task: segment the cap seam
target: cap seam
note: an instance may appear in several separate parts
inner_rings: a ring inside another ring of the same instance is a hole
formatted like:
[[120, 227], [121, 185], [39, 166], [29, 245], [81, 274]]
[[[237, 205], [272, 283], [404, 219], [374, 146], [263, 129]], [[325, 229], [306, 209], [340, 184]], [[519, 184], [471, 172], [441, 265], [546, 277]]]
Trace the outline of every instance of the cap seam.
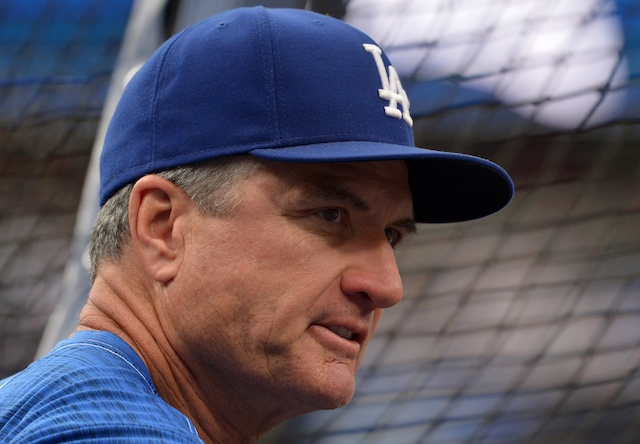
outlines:
[[280, 99], [281, 95], [278, 90], [279, 83], [276, 78], [278, 74], [276, 67], [280, 65], [280, 61], [276, 62], [276, 57], [280, 58], [280, 52], [278, 48], [276, 35], [277, 31], [272, 24], [271, 17], [266, 9], [260, 8], [263, 13], [265, 18], [264, 22], [267, 28], [267, 35], [271, 50], [268, 58], [271, 63], [271, 80], [268, 75], [265, 75], [267, 83], [270, 79], [271, 83], [266, 87], [273, 93], [273, 110], [275, 113], [275, 119], [271, 112], [271, 105], [269, 110], [270, 124], [275, 126], [275, 128], [272, 127], [272, 139], [275, 134], [273, 142], [279, 146], [282, 146], [281, 118], [280, 120], [281, 113], [285, 115], [284, 108], [280, 106]]

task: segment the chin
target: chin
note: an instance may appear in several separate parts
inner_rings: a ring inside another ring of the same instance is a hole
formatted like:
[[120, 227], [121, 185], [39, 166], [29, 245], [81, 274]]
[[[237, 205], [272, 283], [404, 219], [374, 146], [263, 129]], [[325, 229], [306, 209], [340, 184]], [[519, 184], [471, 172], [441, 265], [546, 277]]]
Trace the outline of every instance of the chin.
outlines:
[[353, 377], [340, 381], [341, 378], [332, 378], [331, 375], [327, 375], [328, 379], [324, 384], [315, 386], [312, 393], [307, 392], [306, 397], [307, 400], [312, 400], [313, 404], [313, 410], [329, 410], [336, 409], [345, 405], [350, 402], [353, 397], [355, 390], [355, 382]]
[[300, 397], [306, 406], [302, 414], [320, 410], [333, 410], [342, 407], [350, 402], [353, 396], [353, 391], [341, 393], [310, 393], [306, 390], [304, 393], [300, 393]]
[[325, 355], [321, 361], [313, 357], [308, 355], [296, 361], [304, 365], [294, 365], [289, 361], [288, 366], [279, 374], [287, 376], [280, 382], [286, 381], [285, 385], [281, 385], [277, 392], [282, 398], [288, 390], [296, 400], [290, 407], [296, 406], [306, 413], [318, 410], [332, 410], [343, 406], [350, 402], [355, 392], [355, 375], [357, 364], [348, 360], [341, 360], [332, 355], [329, 359]]
[[338, 398], [334, 399], [333, 403], [329, 406], [324, 409], [325, 410], [331, 410], [339, 408], [344, 406], [350, 402], [353, 397], [353, 391], [349, 396], [345, 396]]

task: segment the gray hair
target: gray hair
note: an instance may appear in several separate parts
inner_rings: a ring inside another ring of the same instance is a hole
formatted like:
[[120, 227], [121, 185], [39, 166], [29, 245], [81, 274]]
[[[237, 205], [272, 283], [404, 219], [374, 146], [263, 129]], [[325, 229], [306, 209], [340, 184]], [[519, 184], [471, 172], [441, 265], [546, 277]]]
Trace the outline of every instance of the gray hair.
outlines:
[[[241, 197], [235, 185], [253, 173], [263, 165], [259, 159], [249, 156], [232, 156], [180, 167], [155, 173], [180, 187], [193, 201], [202, 213], [217, 216], [229, 215], [239, 204]], [[109, 198], [100, 211], [93, 228], [89, 246], [89, 254], [91, 266], [91, 280], [94, 281], [100, 262], [117, 260], [121, 255], [123, 247], [129, 240], [131, 236], [128, 217], [129, 198], [135, 182], [126, 185]]]

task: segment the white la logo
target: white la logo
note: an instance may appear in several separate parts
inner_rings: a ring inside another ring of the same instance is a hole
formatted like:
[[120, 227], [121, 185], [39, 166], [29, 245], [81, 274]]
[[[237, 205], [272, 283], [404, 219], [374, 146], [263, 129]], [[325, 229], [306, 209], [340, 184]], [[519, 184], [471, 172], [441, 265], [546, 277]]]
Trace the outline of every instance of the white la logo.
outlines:
[[[413, 122], [409, 112], [409, 101], [407, 95], [402, 86], [397, 73], [394, 67], [389, 65], [388, 69], [389, 71], [388, 75], [381, 55], [382, 51], [378, 46], [371, 44], [363, 44], [364, 49], [373, 56], [378, 69], [382, 84], [382, 89], [378, 90], [379, 97], [389, 101], [389, 105], [384, 107], [386, 115], [399, 119], [403, 119], [412, 128]], [[402, 112], [398, 108], [399, 103], [402, 107]]]

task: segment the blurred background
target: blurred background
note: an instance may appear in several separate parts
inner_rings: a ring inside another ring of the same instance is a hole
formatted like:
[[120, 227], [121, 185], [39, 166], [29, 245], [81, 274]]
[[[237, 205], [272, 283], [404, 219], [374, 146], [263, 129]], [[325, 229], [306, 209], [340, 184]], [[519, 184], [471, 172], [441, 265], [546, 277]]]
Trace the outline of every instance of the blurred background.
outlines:
[[640, 443], [640, 3], [636, 0], [335, 0], [320, 1], [90, 0], [1, 0], [0, 5], [0, 378], [19, 370], [70, 332], [89, 287], [85, 249], [89, 230], [98, 208], [96, 161], [107, 121], [127, 79], [162, 41], [189, 24], [226, 8], [258, 4], [312, 9], [345, 20], [374, 37], [394, 62], [410, 98], [417, 146], [470, 153], [494, 160], [510, 172], [516, 184], [516, 197], [503, 212], [474, 222], [424, 226], [396, 255], [405, 282], [405, 300], [385, 314], [359, 375], [357, 394], [346, 408], [298, 417], [275, 430], [262, 442], [313, 443]]

